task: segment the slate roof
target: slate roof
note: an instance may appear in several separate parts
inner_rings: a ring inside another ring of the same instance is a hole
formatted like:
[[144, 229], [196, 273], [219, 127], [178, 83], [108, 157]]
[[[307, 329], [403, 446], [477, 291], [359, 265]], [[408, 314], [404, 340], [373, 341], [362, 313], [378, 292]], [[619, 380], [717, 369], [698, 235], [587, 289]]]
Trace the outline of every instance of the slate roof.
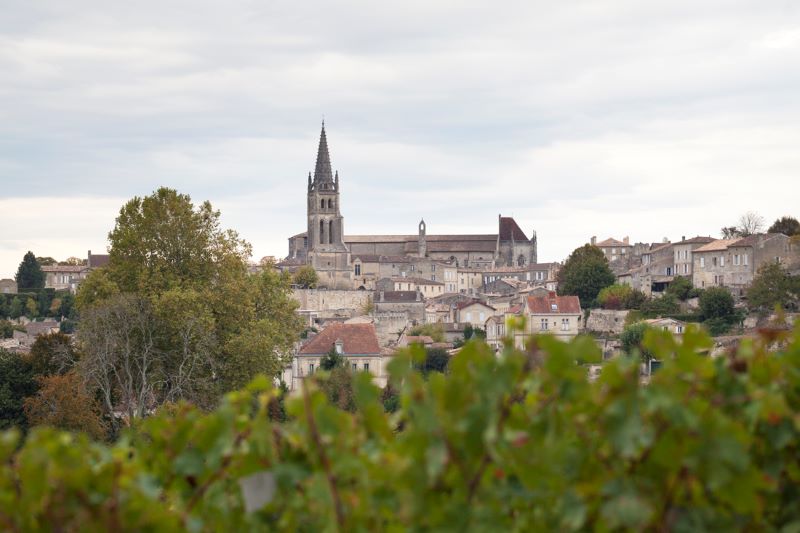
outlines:
[[531, 314], [581, 314], [581, 308], [578, 296], [558, 296], [552, 291], [546, 296], [528, 296], [527, 301], [527, 305], [528, 309]]
[[323, 355], [328, 353], [338, 340], [342, 340], [343, 348], [343, 355], [379, 355], [381, 352], [374, 325], [367, 324], [332, 323], [302, 346], [299, 352], [300, 355]]
[[110, 256], [107, 254], [92, 254], [90, 251], [88, 255], [87, 266], [90, 268], [97, 268], [105, 266], [110, 262]]
[[707, 244], [712, 242], [716, 239], [709, 237], [697, 236], [692, 238], [680, 241], [674, 244]]
[[745, 237], [740, 239], [733, 243], [728, 245], [730, 247], [751, 247], [765, 241], [770, 240], [779, 236], [785, 236], [780, 233], [768, 233], [766, 234], [756, 234]]
[[528, 238], [521, 229], [513, 218], [514, 217], [500, 217], [499, 224], [499, 237], [501, 241], [511, 241], [512, 239], [516, 242], [529, 242]]
[[376, 304], [385, 303], [404, 303], [422, 301], [421, 299], [417, 301], [417, 291], [380, 291], [379, 298], [375, 302]]

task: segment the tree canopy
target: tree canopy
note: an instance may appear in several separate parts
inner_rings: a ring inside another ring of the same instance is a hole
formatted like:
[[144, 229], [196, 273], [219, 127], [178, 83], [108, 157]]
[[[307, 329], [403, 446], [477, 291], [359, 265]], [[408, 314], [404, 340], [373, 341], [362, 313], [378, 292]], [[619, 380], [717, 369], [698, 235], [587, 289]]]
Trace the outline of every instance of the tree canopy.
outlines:
[[293, 283], [303, 288], [315, 288], [319, 281], [319, 277], [315, 269], [308, 264], [297, 269], [293, 277]]
[[588, 244], [573, 251], [558, 273], [558, 293], [562, 295], [578, 295], [582, 308], [597, 307], [597, 296], [602, 289], [614, 283], [616, 278], [610, 268], [608, 262], [603, 253], [598, 247]]
[[746, 293], [748, 306], [751, 310], [765, 312], [773, 311], [776, 306], [780, 306], [785, 310], [797, 310], [800, 305], [800, 277], [788, 274], [780, 264], [770, 262], [762, 265]]
[[772, 224], [767, 231], [770, 233], [783, 233], [784, 235], [791, 236], [800, 235], [800, 221], [793, 217], [785, 216], [778, 219]]
[[40, 264], [32, 252], [28, 251], [24, 256], [22, 261], [19, 266], [15, 278], [20, 291], [31, 289], [39, 289], [44, 287], [45, 283], [45, 276]]
[[[107, 416], [120, 405], [129, 418], [141, 417], [162, 403], [188, 399], [206, 408], [214, 405], [223, 392], [244, 386], [258, 373], [277, 376], [287, 364], [291, 348], [302, 330], [302, 322], [295, 312], [297, 304], [291, 297], [291, 276], [268, 269], [257, 275], [249, 275], [247, 265], [251, 247], [234, 232], [220, 228], [219, 213], [207, 201], [196, 207], [188, 196], [163, 187], [147, 197], [130, 199], [122, 208], [110, 235], [109, 265], [92, 272], [81, 285], [76, 300], [81, 316], [78, 334], [85, 356], [78, 369], [100, 393]], [[138, 374], [130, 379], [119, 368], [138, 367]]]

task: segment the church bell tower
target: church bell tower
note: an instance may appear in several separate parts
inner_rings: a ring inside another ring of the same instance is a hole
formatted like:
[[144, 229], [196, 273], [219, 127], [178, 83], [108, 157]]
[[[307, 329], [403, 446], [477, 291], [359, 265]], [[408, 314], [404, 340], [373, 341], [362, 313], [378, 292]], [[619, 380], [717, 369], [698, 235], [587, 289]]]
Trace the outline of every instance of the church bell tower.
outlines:
[[323, 121], [320, 137], [315, 169], [313, 174], [308, 174], [307, 215], [308, 263], [316, 269], [320, 278], [320, 285], [332, 288], [351, 288], [350, 263], [350, 253], [344, 242], [343, 219], [340, 209], [340, 196], [338, 171], [333, 175], [330, 159], [324, 122]]

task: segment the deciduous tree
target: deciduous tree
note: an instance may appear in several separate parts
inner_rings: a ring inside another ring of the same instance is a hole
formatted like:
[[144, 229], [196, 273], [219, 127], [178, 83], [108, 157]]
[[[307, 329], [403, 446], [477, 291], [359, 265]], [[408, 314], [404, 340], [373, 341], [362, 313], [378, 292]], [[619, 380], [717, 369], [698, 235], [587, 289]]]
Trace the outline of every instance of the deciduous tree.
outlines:
[[748, 306], [751, 310], [765, 312], [773, 311], [776, 306], [780, 306], [785, 310], [796, 310], [800, 301], [800, 277], [789, 275], [780, 264], [770, 262], [763, 265], [760, 269], [746, 293]]
[[107, 427], [101, 415], [100, 406], [95, 398], [87, 392], [82, 379], [76, 372], [69, 372], [63, 375], [42, 376], [38, 378], [38, 392], [24, 400], [24, 411], [30, 426], [45, 425], [73, 432], [81, 431], [86, 433], [96, 440], [104, 440], [107, 435]]
[[614, 283], [615, 277], [609, 266], [608, 262], [603, 253], [598, 247], [587, 244], [573, 251], [558, 273], [558, 292], [562, 295], [577, 295], [583, 308], [595, 307], [600, 290]]
[[319, 281], [319, 277], [315, 269], [309, 265], [306, 265], [299, 268], [294, 275], [294, 284], [295, 284], [303, 288], [315, 288]]

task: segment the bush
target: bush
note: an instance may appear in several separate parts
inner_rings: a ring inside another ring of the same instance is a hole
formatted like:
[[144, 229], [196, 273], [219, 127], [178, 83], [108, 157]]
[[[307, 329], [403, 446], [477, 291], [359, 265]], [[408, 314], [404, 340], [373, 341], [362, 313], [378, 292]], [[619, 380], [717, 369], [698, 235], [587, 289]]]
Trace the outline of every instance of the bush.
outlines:
[[434, 342], [445, 342], [445, 332], [443, 324], [439, 323], [432, 324], [426, 323], [414, 327], [409, 331], [408, 335], [415, 336], [430, 336]]
[[640, 291], [634, 289], [628, 285], [617, 284], [603, 288], [598, 295], [597, 300], [601, 307], [605, 309], [617, 310], [626, 309], [639, 309], [647, 299], [646, 295]]
[[679, 300], [684, 301], [690, 298], [692, 293], [693, 288], [694, 288], [690, 278], [686, 277], [676, 276], [666, 289], [665, 293], [673, 296]]
[[722, 287], [711, 287], [704, 291], [699, 300], [700, 313], [704, 320], [715, 319], [720, 319], [728, 321], [735, 316], [734, 302], [733, 297], [729, 291]]
[[664, 294], [663, 296], [651, 299], [642, 304], [641, 309], [643, 315], [648, 318], [655, 318], [669, 316], [680, 312], [680, 307], [675, 297], [670, 294]]
[[628, 355], [639, 355], [645, 362], [652, 358], [652, 353], [644, 345], [645, 334], [650, 328], [645, 322], [639, 322], [625, 327], [620, 337], [621, 347], [623, 352]]
[[[680, 344], [664, 331], [647, 331], [642, 342], [664, 364], [645, 387], [639, 383], [639, 361], [624, 356], [607, 362], [596, 381], [590, 382], [583, 362], [598, 362], [602, 354], [592, 339], [579, 337], [566, 345], [546, 335], [532, 339], [529, 353], [506, 347], [499, 358], [482, 342], [471, 343], [452, 359], [448, 375], [432, 374], [427, 381], [411, 367], [418, 352], [402, 351], [389, 362], [390, 382], [400, 401], [384, 396], [365, 373], [349, 373], [353, 413], [336, 407], [313, 378], [302, 392], [285, 397], [288, 420], [276, 423], [269, 415], [271, 401], [281, 395], [268, 378], [259, 378], [243, 391], [230, 394], [210, 413], [186, 404], [173, 405], [144, 420], [112, 446], [92, 442], [85, 436], [37, 427], [22, 444], [17, 431], [0, 434], [0, 513], [6, 530], [49, 530], [55, 522], [62, 530], [395, 531], [405, 530], [512, 531], [658, 530], [687, 531], [791, 531], [800, 520], [800, 426], [795, 422], [800, 406], [800, 332], [773, 331], [770, 336], [744, 343], [737, 353], [713, 359], [703, 355], [714, 343], [703, 333], [689, 327]], [[396, 406], [395, 413], [384, 413], [382, 402]], [[778, 354], [767, 351], [776, 341], [783, 347]]]

